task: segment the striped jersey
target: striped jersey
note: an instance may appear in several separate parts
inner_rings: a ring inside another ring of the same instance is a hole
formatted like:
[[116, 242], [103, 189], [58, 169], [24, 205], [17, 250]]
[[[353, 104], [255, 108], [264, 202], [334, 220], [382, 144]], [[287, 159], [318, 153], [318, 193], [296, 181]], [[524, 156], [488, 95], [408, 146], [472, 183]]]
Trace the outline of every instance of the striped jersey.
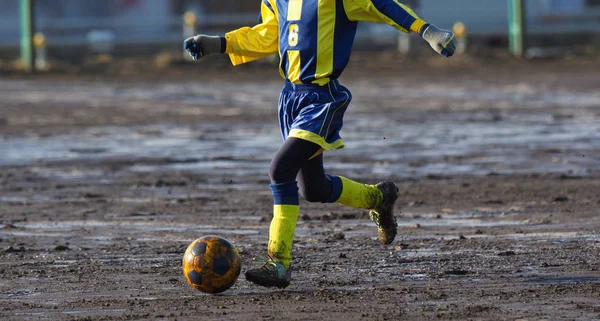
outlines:
[[363, 21], [389, 24], [400, 31], [421, 33], [428, 25], [409, 8], [397, 0], [262, 0], [260, 23], [252, 27], [244, 27], [225, 34], [227, 45], [226, 50], [234, 66], [265, 57], [278, 52], [280, 57], [279, 69], [282, 77], [295, 84], [316, 84], [323, 85], [339, 77], [348, 63], [357, 28], [357, 22]]

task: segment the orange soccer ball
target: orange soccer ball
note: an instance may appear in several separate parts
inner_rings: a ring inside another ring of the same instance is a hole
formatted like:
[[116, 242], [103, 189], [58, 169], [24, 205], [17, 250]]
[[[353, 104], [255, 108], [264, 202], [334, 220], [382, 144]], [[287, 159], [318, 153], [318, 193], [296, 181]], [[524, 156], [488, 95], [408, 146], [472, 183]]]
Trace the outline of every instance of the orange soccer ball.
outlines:
[[183, 273], [188, 283], [194, 288], [203, 292], [213, 294], [220, 293], [227, 290], [236, 282], [241, 270], [241, 258], [236, 248], [227, 239], [217, 236], [204, 236], [193, 241], [188, 247], [183, 258]]

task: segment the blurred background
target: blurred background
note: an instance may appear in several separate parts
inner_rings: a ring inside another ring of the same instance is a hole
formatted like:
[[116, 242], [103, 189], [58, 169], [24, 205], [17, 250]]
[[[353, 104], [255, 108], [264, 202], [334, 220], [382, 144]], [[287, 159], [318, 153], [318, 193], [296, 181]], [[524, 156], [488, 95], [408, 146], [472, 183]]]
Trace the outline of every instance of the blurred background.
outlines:
[[273, 205], [268, 166], [282, 139], [278, 126], [277, 103], [283, 82], [276, 67], [277, 56], [233, 68], [226, 55], [212, 55], [194, 63], [183, 51], [182, 40], [196, 33], [221, 34], [232, 29], [257, 23], [261, 0], [0, 0], [0, 299], [0, 320], [164, 320], [185, 319], [240, 320], [273, 319], [316, 320], [326, 313], [348, 321], [361, 319], [426, 320], [599, 320], [600, 221], [600, 0], [403, 0], [426, 20], [456, 32], [460, 50], [451, 60], [437, 54], [417, 34], [405, 35], [386, 25], [360, 23], [354, 52], [340, 81], [353, 93], [352, 103], [344, 115], [344, 149], [326, 154], [326, 172], [370, 184], [389, 179], [399, 185], [399, 236], [393, 245], [382, 249], [366, 212], [336, 205], [302, 202], [295, 252], [299, 274], [292, 292], [262, 292], [241, 279], [231, 296], [198, 297], [189, 292], [181, 273], [181, 256], [191, 240], [202, 235], [222, 235], [233, 242], [247, 261], [264, 254]]
[[[25, 8], [32, 8], [32, 33], [38, 33], [38, 46], [43, 44], [51, 58], [71, 60], [80, 58], [85, 52], [101, 52], [119, 55], [136, 54], [152, 54], [179, 46], [183, 38], [197, 32], [220, 34], [237, 27], [256, 24], [261, 1], [209, 0], [108, 0], [104, 1], [56, 0], [2, 0], [0, 4], [0, 58], [6, 60], [18, 58], [24, 24], [23, 16]], [[509, 43], [510, 33], [524, 32], [530, 56], [544, 55], [543, 49], [554, 50], [558, 47], [569, 51], [578, 50], [576, 46], [589, 45], [593, 46], [600, 43], [600, 0], [497, 0], [493, 1], [461, 0], [453, 1], [450, 7], [445, 0], [410, 0], [405, 2], [424, 18], [446, 28], [456, 27], [456, 22], [461, 22], [458, 28], [471, 45], [506, 47]], [[414, 44], [412, 38], [403, 39], [396, 31], [386, 26], [363, 23], [360, 27], [356, 47], [375, 44], [379, 47], [397, 48], [402, 52], [409, 52]], [[517, 21], [513, 28], [509, 26], [518, 14], [523, 14], [523, 22]], [[523, 12], [514, 9], [514, 5], [523, 7]]]

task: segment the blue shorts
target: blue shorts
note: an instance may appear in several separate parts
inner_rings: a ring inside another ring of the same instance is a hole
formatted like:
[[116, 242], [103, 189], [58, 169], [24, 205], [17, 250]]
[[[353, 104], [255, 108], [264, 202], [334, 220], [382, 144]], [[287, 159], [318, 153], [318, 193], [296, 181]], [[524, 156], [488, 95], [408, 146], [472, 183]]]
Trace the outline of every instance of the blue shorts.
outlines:
[[343, 148], [344, 144], [339, 133], [343, 125], [343, 116], [352, 98], [350, 91], [339, 84], [338, 80], [333, 80], [324, 86], [286, 83], [279, 98], [279, 120], [280, 128], [284, 141], [288, 137], [293, 137], [313, 142], [318, 145], [324, 150], [331, 150]]

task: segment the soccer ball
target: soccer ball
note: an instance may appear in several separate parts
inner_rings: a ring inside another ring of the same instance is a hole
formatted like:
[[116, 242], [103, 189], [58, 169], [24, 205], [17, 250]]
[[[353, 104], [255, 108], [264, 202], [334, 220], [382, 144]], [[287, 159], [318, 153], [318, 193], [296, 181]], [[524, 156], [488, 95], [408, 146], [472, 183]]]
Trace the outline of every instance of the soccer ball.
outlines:
[[241, 258], [236, 248], [226, 239], [218, 236], [204, 236], [193, 241], [188, 247], [183, 257], [183, 273], [188, 283], [194, 288], [203, 292], [213, 294], [220, 293], [228, 289], [236, 282], [241, 270]]

